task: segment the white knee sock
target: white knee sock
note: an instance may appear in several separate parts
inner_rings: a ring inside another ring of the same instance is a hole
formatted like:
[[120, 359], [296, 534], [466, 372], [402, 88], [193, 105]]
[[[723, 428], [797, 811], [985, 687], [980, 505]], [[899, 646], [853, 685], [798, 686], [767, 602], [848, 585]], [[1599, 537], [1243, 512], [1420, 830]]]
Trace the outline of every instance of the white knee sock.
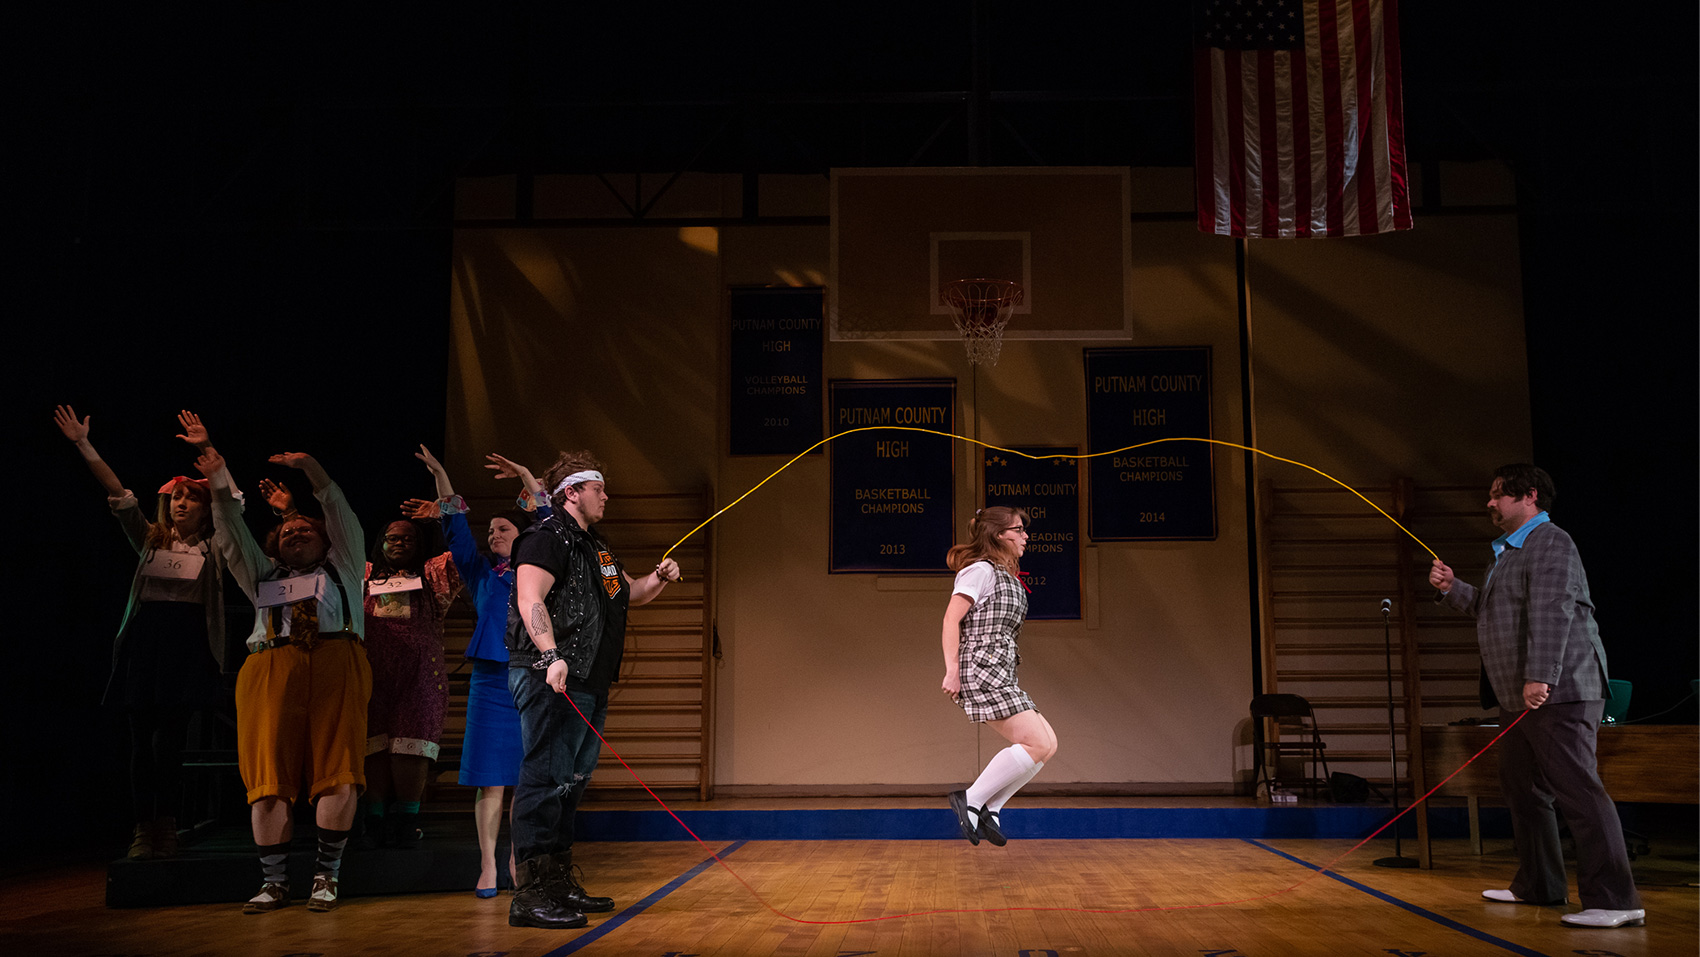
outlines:
[[967, 803], [976, 808], [986, 806], [997, 811], [1019, 788], [1036, 775], [1043, 763], [1033, 761], [1023, 746], [1014, 744], [994, 755], [972, 786], [967, 791]]
[[1035, 777], [1044, 766], [1044, 762], [1036, 762], [1024, 776], [1001, 789], [982, 806], [993, 812], [999, 812], [1007, 802], [1024, 786]]

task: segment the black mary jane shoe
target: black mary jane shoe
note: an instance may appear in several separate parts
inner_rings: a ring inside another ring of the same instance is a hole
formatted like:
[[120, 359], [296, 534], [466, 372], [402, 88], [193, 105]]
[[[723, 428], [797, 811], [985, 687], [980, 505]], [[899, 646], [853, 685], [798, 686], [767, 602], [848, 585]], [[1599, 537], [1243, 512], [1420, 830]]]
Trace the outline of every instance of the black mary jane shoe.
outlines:
[[982, 807], [976, 811], [980, 836], [994, 846], [1003, 846], [1007, 844], [1007, 838], [1001, 829], [1000, 823], [998, 819], [998, 812]]
[[965, 789], [949, 793], [948, 798], [951, 807], [956, 814], [962, 836], [971, 844], [977, 846], [980, 842], [980, 834], [975, 822], [969, 817], [970, 809], [966, 799]]

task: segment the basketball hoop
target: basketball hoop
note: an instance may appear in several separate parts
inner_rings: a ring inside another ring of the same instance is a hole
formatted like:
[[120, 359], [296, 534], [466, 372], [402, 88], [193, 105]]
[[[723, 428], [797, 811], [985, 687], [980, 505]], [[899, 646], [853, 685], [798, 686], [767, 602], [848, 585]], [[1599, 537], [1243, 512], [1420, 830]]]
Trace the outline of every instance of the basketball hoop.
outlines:
[[970, 364], [996, 365], [1001, 351], [1001, 337], [1015, 306], [1023, 302], [1024, 292], [1019, 282], [1007, 280], [977, 278], [950, 281], [943, 284], [940, 291], [940, 301], [951, 308], [956, 329], [962, 335]]

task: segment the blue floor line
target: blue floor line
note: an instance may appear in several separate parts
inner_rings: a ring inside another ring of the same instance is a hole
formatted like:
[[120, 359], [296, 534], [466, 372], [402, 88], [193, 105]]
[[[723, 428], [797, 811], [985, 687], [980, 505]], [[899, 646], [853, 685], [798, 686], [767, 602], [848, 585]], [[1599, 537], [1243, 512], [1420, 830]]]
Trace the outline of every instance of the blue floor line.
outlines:
[[[1502, 939], [1416, 905], [1404, 901], [1328, 870], [1325, 876], [1443, 926], [1525, 957], [1551, 957], [1551, 955]], [[1322, 871], [1321, 866], [1308, 862], [1253, 839], [1246, 839], [1246, 842], [1313, 870]]]
[[[1386, 824], [1390, 810], [1370, 805], [1336, 806], [1177, 808], [1056, 808], [1021, 806], [1007, 808], [1001, 822], [1011, 839], [1179, 839], [1244, 838], [1355, 839], [1367, 836]], [[599, 841], [648, 841], [691, 840], [680, 821], [703, 840], [951, 840], [960, 836], [956, 818], [941, 799], [937, 807], [923, 808], [678, 810], [678, 820], [659, 810], [624, 811], [596, 810], [579, 812], [578, 834], [596, 834]], [[1436, 834], [1443, 834], [1449, 815], [1436, 813], [1432, 818]], [[1457, 816], [1459, 834], [1467, 833], [1461, 807]], [[1414, 837], [1414, 829], [1402, 822], [1401, 834]]]
[[[548, 953], [543, 957], [559, 957], [574, 953], [607, 935], [715, 864], [716, 858], [711, 856], [643, 899], [612, 916], [567, 944]], [[722, 858], [741, 848], [747, 841], [740, 840], [719, 851], [718, 855]]]

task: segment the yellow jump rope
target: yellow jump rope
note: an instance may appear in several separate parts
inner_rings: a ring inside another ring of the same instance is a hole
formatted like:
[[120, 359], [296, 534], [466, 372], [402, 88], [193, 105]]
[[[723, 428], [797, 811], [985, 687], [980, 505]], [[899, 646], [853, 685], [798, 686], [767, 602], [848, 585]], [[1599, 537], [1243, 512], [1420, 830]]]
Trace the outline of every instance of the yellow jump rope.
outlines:
[[[1310, 865], [1312, 872], [1294, 883], [1274, 891], [1238, 899], [1184, 904], [1094, 908], [1050, 907], [938, 908], [859, 918], [814, 920], [795, 917], [773, 906], [698, 835], [643, 781], [613, 746], [591, 725], [599, 740], [663, 809], [770, 913], [797, 924], [844, 925], [896, 920], [935, 914], [994, 913], [1020, 911], [1125, 914], [1231, 906], [1259, 902], [1288, 894], [1325, 874], [1411, 812], [1493, 746], [1526, 715], [1526, 711], [1504, 728], [1492, 741], [1434, 787], [1351, 848], [1321, 866]], [[1438, 556], [1429, 546], [1380, 507], [1342, 481], [1310, 465], [1237, 443], [1198, 437], [1174, 437], [1157, 439], [1108, 451], [1080, 455], [1050, 454], [1036, 455], [994, 445], [971, 438], [925, 428], [901, 426], [868, 426], [843, 431], [822, 439], [795, 456], [736, 499], [712, 514], [667, 550], [663, 560], [686, 541], [814, 449], [844, 436], [867, 431], [906, 431], [930, 434], [971, 443], [992, 450], [1035, 460], [1059, 459], [1088, 459], [1168, 442], [1199, 442], [1233, 448], [1304, 468], [1351, 492], [1383, 516], [1438, 560]]]
[[1347, 490], [1386, 518], [1437, 560], [1438, 554], [1396, 519], [1349, 485], [1323, 471], [1305, 463], [1275, 455], [1253, 447], [1226, 441], [1199, 437], [1171, 437], [1155, 439], [1108, 451], [1071, 455], [1053, 453], [1036, 455], [998, 446], [972, 438], [930, 429], [906, 426], [868, 426], [845, 430], [823, 438], [796, 455], [746, 492], [715, 512], [687, 533], [664, 553], [663, 560], [694, 535], [815, 449], [827, 443], [846, 436], [867, 431], [906, 431], [930, 434], [978, 445], [984, 448], [1033, 460], [1066, 459], [1081, 460], [1122, 453], [1152, 445], [1173, 442], [1198, 442], [1236, 449], [1306, 469]]

